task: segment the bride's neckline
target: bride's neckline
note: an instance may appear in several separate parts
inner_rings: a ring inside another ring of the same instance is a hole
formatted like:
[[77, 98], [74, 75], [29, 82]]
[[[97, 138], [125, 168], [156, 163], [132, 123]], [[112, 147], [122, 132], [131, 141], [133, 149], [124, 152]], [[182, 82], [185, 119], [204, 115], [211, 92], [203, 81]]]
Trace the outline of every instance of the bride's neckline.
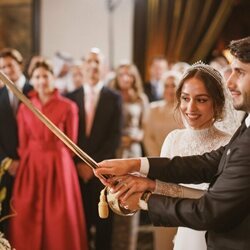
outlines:
[[214, 125], [211, 126], [207, 128], [201, 129], [194, 129], [190, 127], [188, 127], [186, 128], [187, 132], [190, 136], [195, 136], [202, 137], [211, 136], [211, 134], [213, 134], [219, 131], [218, 130]]

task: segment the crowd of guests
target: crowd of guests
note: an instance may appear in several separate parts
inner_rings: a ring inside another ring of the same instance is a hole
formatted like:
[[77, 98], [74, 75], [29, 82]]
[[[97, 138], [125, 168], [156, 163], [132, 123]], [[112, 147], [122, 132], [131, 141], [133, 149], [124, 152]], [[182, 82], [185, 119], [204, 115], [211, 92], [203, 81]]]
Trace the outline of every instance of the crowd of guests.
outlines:
[[[232, 110], [230, 98], [227, 94], [223, 79], [219, 72], [214, 69], [219, 78], [215, 80], [206, 71], [202, 71], [184, 62], [179, 62], [170, 66], [163, 56], [154, 57], [149, 70], [150, 80], [144, 83], [135, 64], [125, 61], [118, 65], [112, 79], [106, 77], [104, 57], [98, 48], [93, 48], [82, 59], [75, 61], [70, 55], [58, 52], [51, 62], [39, 55], [31, 59], [25, 75], [23, 58], [17, 50], [7, 48], [0, 51], [0, 70], [29, 98], [31, 102], [74, 142], [97, 162], [113, 158], [128, 158], [145, 156], [167, 156], [171, 158], [176, 155], [187, 155], [209, 151], [225, 144], [241, 122], [242, 115]], [[1, 181], [1, 186], [8, 189], [2, 205], [1, 216], [14, 215], [1, 223], [1, 229], [13, 247], [19, 250], [26, 249], [44, 249], [48, 250], [63, 249], [100, 249], [105, 250], [114, 249], [136, 249], [138, 227], [140, 218], [138, 214], [130, 218], [119, 218], [111, 212], [109, 218], [104, 220], [99, 218], [97, 206], [103, 185], [94, 175], [92, 169], [70, 151], [25, 105], [20, 103], [16, 96], [0, 81], [0, 158], [1, 166], [6, 172]], [[173, 239], [176, 232], [165, 232], [170, 229], [156, 230], [155, 249], [173, 249]], [[175, 249], [184, 249], [188, 232], [180, 228], [175, 239]], [[204, 232], [200, 243], [194, 237], [194, 242], [199, 244], [189, 249], [205, 249]], [[225, 79], [230, 69], [227, 64], [218, 69]], [[208, 186], [204, 185], [192, 188], [205, 190]], [[172, 235], [168, 240], [164, 235]], [[206, 66], [212, 71], [212, 66]]]

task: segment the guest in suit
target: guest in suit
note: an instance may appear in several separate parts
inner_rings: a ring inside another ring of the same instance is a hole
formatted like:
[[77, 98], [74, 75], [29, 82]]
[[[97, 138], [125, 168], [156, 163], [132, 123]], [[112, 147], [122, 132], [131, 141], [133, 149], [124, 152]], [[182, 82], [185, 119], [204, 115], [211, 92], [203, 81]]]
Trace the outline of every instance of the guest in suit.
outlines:
[[[9, 205], [11, 194], [13, 182], [13, 176], [15, 175], [17, 168], [19, 164], [19, 158], [17, 152], [18, 141], [16, 115], [19, 104], [18, 100], [10, 90], [2, 83], [0, 85], [0, 157], [1, 167], [3, 167], [3, 162], [4, 164], [9, 157], [11, 160], [11, 164], [6, 172], [3, 177], [1, 183], [1, 187], [7, 187], [7, 194], [5, 199], [2, 205], [2, 209], [1, 216], [4, 216], [10, 214]], [[25, 77], [22, 72], [23, 68], [23, 59], [21, 54], [17, 50], [9, 48], [4, 48], [0, 53], [0, 70], [26, 95], [32, 88], [28, 81]], [[4, 220], [0, 225], [1, 231], [5, 232], [8, 220]]]
[[180, 62], [176, 62], [171, 68], [171, 70], [179, 72], [181, 75], [187, 70], [190, 65], [189, 64], [185, 62], [179, 61]]
[[77, 89], [82, 87], [84, 80], [84, 61], [80, 60], [76, 61], [74, 61], [70, 69], [70, 75], [69, 88], [69, 92], [71, 92]]
[[[159, 179], [166, 182], [179, 183], [201, 183], [206, 182], [210, 183], [208, 191], [198, 199], [173, 198], [149, 193], [151, 192], [142, 193], [146, 187], [140, 187], [136, 184], [121, 198], [123, 205], [130, 209], [136, 209], [138, 206], [147, 210], [152, 221], [156, 226], [180, 226], [192, 228], [196, 230], [207, 230], [207, 249], [244, 250], [249, 249], [250, 240], [249, 236], [250, 220], [250, 198], [249, 194], [250, 190], [250, 157], [249, 153], [250, 139], [250, 37], [246, 38], [231, 42], [229, 47], [234, 58], [232, 62], [232, 73], [227, 82], [227, 86], [232, 94], [234, 108], [237, 110], [242, 110], [248, 113], [246, 118], [227, 145], [209, 153], [197, 156], [175, 157], [171, 160], [167, 158], [134, 159], [107, 161], [99, 164], [100, 168], [96, 171], [96, 175], [103, 174], [121, 175], [137, 171], [139, 171], [145, 174], [151, 179]], [[178, 188], [171, 191], [175, 193], [182, 192]], [[131, 199], [126, 198], [133, 192]], [[155, 186], [148, 189], [154, 190]], [[123, 185], [128, 187], [125, 182]]]
[[151, 102], [163, 99], [163, 96], [164, 88], [160, 80], [163, 74], [167, 69], [167, 62], [164, 56], [155, 56], [152, 60], [150, 67], [150, 79], [149, 81], [144, 83], [144, 91], [147, 96], [149, 100], [149, 102]]
[[55, 86], [59, 91], [60, 93], [65, 95], [66, 94], [70, 91], [73, 89], [71, 88], [69, 90], [70, 77], [70, 73], [69, 75], [70, 69], [70, 68], [73, 62], [73, 58], [72, 57], [69, 53], [62, 51], [57, 51], [55, 54], [54, 59], [53, 57], [54, 73], [56, 78], [55, 82]]
[[[105, 159], [114, 158], [117, 149], [119, 145], [121, 136], [122, 104], [121, 96], [103, 85], [102, 77], [103, 67], [103, 57], [99, 50], [95, 48], [90, 51], [86, 57], [85, 68], [85, 77], [86, 81], [83, 86], [68, 95], [70, 99], [76, 102], [79, 108], [79, 125], [78, 146], [97, 161], [101, 161]], [[94, 243], [95, 249], [106, 250], [111, 249], [112, 221], [112, 213], [107, 220], [99, 219], [97, 206], [99, 201], [100, 192], [103, 186], [98, 179], [94, 176], [93, 172], [86, 164], [81, 161], [77, 160], [77, 167], [79, 175], [81, 178], [80, 182], [82, 187], [82, 194], [86, 217], [90, 244]], [[95, 231], [95, 236], [93, 233], [93, 228]]]

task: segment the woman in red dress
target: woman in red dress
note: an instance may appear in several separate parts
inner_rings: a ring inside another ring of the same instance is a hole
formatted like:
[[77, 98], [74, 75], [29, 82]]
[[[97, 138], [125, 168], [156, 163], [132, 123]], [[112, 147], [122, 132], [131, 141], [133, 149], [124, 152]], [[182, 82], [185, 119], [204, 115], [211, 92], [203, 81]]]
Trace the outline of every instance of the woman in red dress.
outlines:
[[[13, 193], [12, 204], [18, 214], [10, 220], [9, 237], [12, 247], [21, 250], [83, 250], [87, 249], [87, 242], [84, 217], [77, 175], [70, 150], [26, 107], [22, 103], [18, 112], [19, 147], [20, 163], [15, 180]], [[53, 88], [53, 72], [51, 66], [45, 61], [38, 61], [34, 66], [31, 75], [31, 80], [34, 86], [35, 91], [31, 94], [31, 102], [72, 140], [76, 141], [77, 135], [78, 117], [76, 105], [69, 100], [59, 95], [58, 91]]]

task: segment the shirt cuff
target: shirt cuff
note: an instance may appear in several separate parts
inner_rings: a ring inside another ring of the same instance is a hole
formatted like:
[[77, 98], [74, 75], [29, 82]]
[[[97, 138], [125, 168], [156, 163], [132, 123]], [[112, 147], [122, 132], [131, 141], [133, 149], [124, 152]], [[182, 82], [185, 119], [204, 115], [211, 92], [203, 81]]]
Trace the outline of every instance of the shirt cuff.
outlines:
[[148, 205], [146, 201], [145, 203], [145, 201], [140, 199], [139, 201], [139, 205], [140, 209], [144, 210], [148, 210]]
[[147, 176], [149, 172], [149, 162], [147, 158], [145, 157], [141, 157], [140, 160], [141, 160], [140, 167], [140, 174], [144, 175], [142, 176]]

